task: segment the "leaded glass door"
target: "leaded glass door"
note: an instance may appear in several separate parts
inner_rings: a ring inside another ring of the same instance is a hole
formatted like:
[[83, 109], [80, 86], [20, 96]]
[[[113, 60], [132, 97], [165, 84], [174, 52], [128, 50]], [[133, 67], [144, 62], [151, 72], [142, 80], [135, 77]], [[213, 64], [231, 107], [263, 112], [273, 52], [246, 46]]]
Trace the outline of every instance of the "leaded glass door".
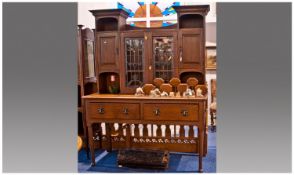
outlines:
[[130, 88], [135, 87], [139, 87], [143, 85], [144, 81], [144, 38], [125, 38], [125, 57], [126, 79], [125, 86]]
[[136, 88], [138, 87], [142, 87], [146, 82], [146, 74], [148, 74], [146, 71], [146, 41], [144, 33], [140, 32], [134, 32], [132, 33], [123, 33], [121, 39], [122, 56], [123, 58], [121, 62], [121, 66], [123, 67], [123, 71], [121, 75], [120, 75], [122, 79], [122, 85], [121, 87], [122, 93], [132, 94], [135, 93]]
[[174, 32], [170, 32], [162, 33], [164, 32], [157, 33], [159, 32], [155, 32], [153, 33], [152, 34], [152, 53], [153, 75], [153, 79], [158, 78], [163, 78], [166, 83], [170, 81], [170, 79], [176, 76], [177, 76], [177, 74], [176, 55], [177, 34]]

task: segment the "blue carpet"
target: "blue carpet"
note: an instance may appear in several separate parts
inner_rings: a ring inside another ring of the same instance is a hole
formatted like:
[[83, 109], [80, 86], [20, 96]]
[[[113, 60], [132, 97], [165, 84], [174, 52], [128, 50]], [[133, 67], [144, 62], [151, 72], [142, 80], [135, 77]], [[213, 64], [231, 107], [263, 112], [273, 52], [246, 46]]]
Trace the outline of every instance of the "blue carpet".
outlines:
[[[164, 170], [148, 169], [139, 168], [117, 167], [117, 151], [113, 151], [108, 153], [104, 150], [96, 150], [95, 153], [96, 160], [96, 165], [93, 167], [90, 166], [90, 159], [87, 159], [85, 150], [81, 150], [78, 155], [78, 171], [81, 172], [89, 172], [87, 173], [94, 172], [125, 172], [132, 173], [139, 172], [143, 173], [144, 172], [148, 173], [157, 172], [197, 172], [198, 168], [198, 156], [195, 154], [171, 153], [170, 152], [169, 168]], [[203, 171], [208, 173], [212, 173], [216, 172], [216, 136], [215, 138], [216, 133], [208, 132], [208, 154], [203, 159]]]

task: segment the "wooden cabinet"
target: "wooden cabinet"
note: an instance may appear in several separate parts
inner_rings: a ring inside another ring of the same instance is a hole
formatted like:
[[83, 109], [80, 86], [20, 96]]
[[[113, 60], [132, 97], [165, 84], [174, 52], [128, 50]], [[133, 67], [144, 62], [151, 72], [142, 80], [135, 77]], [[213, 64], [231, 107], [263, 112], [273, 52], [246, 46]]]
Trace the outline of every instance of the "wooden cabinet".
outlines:
[[180, 78], [183, 83], [190, 77], [194, 77], [198, 79], [200, 84], [205, 84], [205, 17], [209, 9], [209, 5], [200, 5], [198, 6], [180, 6], [174, 7], [177, 13], [178, 19], [178, 23], [172, 26], [159, 28], [145, 28], [133, 27], [126, 24], [126, 19], [128, 15], [125, 11], [120, 9], [110, 10], [91, 10], [92, 14], [95, 16], [96, 24], [96, 59], [97, 65], [99, 93], [112, 93], [112, 91], [108, 90], [111, 86], [110, 81], [110, 77], [115, 77], [115, 83], [119, 88], [118, 93], [127, 94], [133, 94], [136, 88], [147, 83], [152, 83], [155, 78], [161, 78], [168, 83], [170, 79], [174, 77]]
[[[177, 13], [178, 19], [178, 23], [172, 26], [159, 28], [143, 28], [133, 27], [125, 23], [129, 13], [121, 9], [105, 10], [91, 10], [94, 17], [96, 26], [95, 35], [95, 57], [97, 77], [98, 94], [84, 96], [85, 109], [87, 118], [86, 119], [89, 135], [90, 146], [92, 157], [92, 163], [95, 164], [94, 147], [95, 124], [101, 125], [101, 123], [105, 123], [106, 129], [106, 135], [99, 131], [99, 136], [100, 148], [106, 148], [110, 151], [112, 148], [151, 148], [165, 149], [173, 151], [194, 152], [199, 153], [199, 171], [202, 171], [202, 156], [206, 154], [207, 150], [206, 118], [207, 114], [207, 97], [199, 98], [182, 98], [166, 97], [150, 98], [149, 96], [141, 97], [137, 97], [133, 95], [136, 88], [147, 83], [153, 83], [154, 78], [163, 78], [166, 83], [172, 78], [177, 76], [184, 84], [188, 78], [193, 77], [197, 78], [200, 84], [205, 84], [205, 17], [209, 9], [209, 5], [200, 5], [198, 6], [182, 6], [174, 7]], [[114, 129], [114, 123], [118, 123], [118, 129]], [[144, 128], [139, 133], [139, 124]], [[147, 133], [151, 126], [151, 135]], [[115, 93], [118, 95], [110, 95], [110, 93]], [[163, 124], [166, 129], [162, 131]], [[184, 131], [188, 130], [188, 135]]]
[[202, 42], [203, 38], [203, 30], [201, 29], [193, 29], [195, 30], [187, 29], [183, 29], [179, 31], [179, 41], [178, 39], [179, 45], [179, 69], [193, 69], [201, 72], [205, 65], [204, 66], [204, 61], [203, 59], [205, 54], [204, 53], [204, 43]]

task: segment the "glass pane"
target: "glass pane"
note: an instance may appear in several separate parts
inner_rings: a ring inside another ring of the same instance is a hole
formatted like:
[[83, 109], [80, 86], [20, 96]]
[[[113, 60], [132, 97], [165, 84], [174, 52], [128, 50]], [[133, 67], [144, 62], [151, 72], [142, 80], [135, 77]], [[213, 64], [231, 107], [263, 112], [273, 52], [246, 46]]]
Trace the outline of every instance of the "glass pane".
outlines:
[[173, 37], [154, 37], [153, 40], [153, 45], [154, 53], [153, 51], [154, 71], [154, 78], [161, 78], [165, 80], [165, 82], [169, 82], [172, 77], [173, 71]]
[[129, 87], [137, 87], [142, 86], [144, 81], [143, 82], [144, 58], [144, 42], [143, 38], [126, 38], [125, 41], [125, 45], [126, 71], [126, 86]]
[[85, 61], [84, 74], [86, 78], [89, 77], [95, 77], [94, 55], [94, 48], [93, 43], [94, 45], [93, 41], [85, 41], [86, 43], [86, 47], [83, 49], [85, 49], [84, 54], [85, 52]]

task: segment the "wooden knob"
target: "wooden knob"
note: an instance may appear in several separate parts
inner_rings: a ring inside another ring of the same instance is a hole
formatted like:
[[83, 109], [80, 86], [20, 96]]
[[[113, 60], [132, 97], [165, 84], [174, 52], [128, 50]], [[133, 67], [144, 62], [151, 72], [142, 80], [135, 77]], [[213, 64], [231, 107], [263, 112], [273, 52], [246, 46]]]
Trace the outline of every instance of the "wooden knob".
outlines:
[[104, 114], [104, 109], [105, 108], [101, 107], [99, 108], [98, 109], [98, 113], [100, 114]]
[[160, 110], [161, 109], [157, 108], [153, 111], [156, 116], [159, 116], [160, 114]]
[[124, 108], [123, 111], [124, 114], [128, 115], [128, 108]]
[[182, 110], [181, 112], [182, 116], [186, 117], [187, 115], [188, 117], [188, 111], [186, 110]]

